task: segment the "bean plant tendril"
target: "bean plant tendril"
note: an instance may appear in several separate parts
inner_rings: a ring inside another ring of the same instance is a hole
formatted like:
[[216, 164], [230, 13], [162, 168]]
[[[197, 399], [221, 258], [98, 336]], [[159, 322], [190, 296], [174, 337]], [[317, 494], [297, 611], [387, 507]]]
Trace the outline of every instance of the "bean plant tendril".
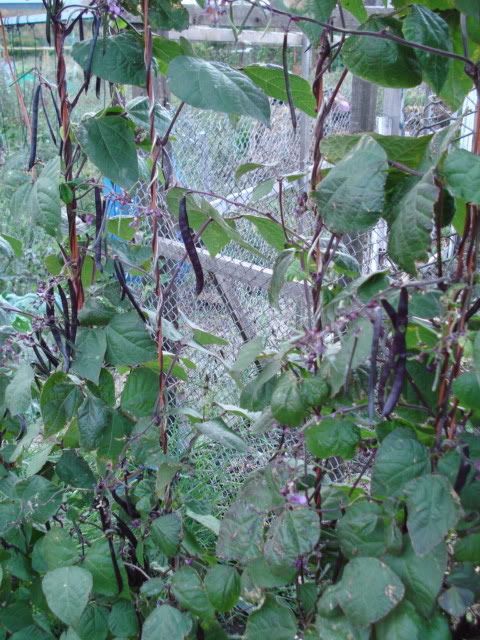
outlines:
[[[480, 290], [478, 271], [480, 184], [480, 15], [476, 3], [463, 0], [397, 0], [375, 8], [362, 0], [271, 3], [265, 0], [209, 0], [196, 8], [175, 0], [90, 0], [84, 3], [42, 0], [41, 29], [0, 13], [1, 50], [0, 237], [0, 627], [5, 638], [188, 640], [198, 639], [293, 640], [461, 640], [480, 637]], [[381, 114], [393, 113], [396, 100], [401, 124], [377, 117]], [[207, 48], [200, 38], [231, 45]]]

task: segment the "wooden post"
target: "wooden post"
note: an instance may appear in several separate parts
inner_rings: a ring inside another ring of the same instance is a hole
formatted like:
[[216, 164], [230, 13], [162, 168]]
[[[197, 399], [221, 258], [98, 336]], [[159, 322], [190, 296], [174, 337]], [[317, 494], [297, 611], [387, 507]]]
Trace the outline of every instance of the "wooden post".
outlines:
[[[350, 129], [351, 133], [368, 132], [373, 132], [376, 128], [376, 114], [377, 86], [372, 84], [353, 75], [352, 84], [351, 118]], [[344, 237], [349, 250], [359, 263], [363, 273], [365, 257], [365, 237], [357, 233]]]
[[393, 89], [385, 88], [383, 95], [383, 113], [387, 120], [388, 133], [391, 135], [400, 135], [401, 131], [400, 127], [402, 110], [402, 101], [403, 97], [401, 89]]
[[351, 122], [350, 129], [352, 133], [367, 131], [374, 131], [376, 122], [376, 112], [377, 86], [354, 76], [352, 80], [352, 102]]

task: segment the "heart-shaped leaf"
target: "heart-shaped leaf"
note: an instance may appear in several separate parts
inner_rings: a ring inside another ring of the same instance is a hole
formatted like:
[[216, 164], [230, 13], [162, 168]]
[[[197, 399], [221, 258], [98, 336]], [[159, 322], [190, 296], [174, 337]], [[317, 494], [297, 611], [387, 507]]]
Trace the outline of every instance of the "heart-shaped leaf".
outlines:
[[270, 120], [270, 106], [266, 95], [246, 75], [221, 62], [212, 62], [188, 56], [178, 56], [170, 63], [168, 71], [169, 86], [172, 92], [180, 99], [194, 107], [232, 114], [250, 116], [268, 125]]

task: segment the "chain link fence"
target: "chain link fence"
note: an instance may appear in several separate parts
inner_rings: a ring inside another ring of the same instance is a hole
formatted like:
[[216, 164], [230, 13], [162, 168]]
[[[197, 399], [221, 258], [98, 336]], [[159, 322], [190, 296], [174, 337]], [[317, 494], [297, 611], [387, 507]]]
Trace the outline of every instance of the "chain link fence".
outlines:
[[[314, 120], [300, 113], [296, 114], [301, 125], [293, 132], [288, 105], [272, 101], [271, 129], [244, 116], [234, 120], [225, 115], [184, 108], [175, 125], [169, 157], [173, 173], [170, 183], [200, 192], [222, 215], [236, 219], [235, 224], [243, 239], [262, 254], [254, 254], [232, 241], [212, 258], [200, 243], [198, 250], [206, 276], [205, 288], [199, 297], [195, 293], [195, 275], [188, 263], [181, 265], [185, 255], [175, 217], [164, 202], [159, 243], [166, 286], [178, 274], [165, 306], [164, 318], [185, 332], [191, 330], [188, 320], [225, 340], [225, 344], [209, 346], [210, 353], [188, 347], [180, 353], [195, 363], [196, 368], [189, 371], [188, 381], [169, 379], [170, 408], [189, 406], [195, 411], [207, 405], [207, 418], [221, 417], [231, 429], [243, 436], [249, 446], [247, 455], [221, 449], [206, 441], [196, 445], [193, 454], [196, 468], [201, 469], [191, 490], [200, 495], [216, 495], [216, 509], [226, 504], [249, 471], [264, 463], [275, 453], [281, 432], [254, 433], [252, 426], [258, 416], [226, 411], [223, 405], [238, 405], [240, 390], [226, 370], [233, 363], [242, 344], [259, 336], [265, 337], [267, 353], [307, 324], [307, 305], [304, 285], [293, 280], [284, 287], [276, 308], [268, 300], [268, 290], [277, 253], [258, 231], [250, 216], [272, 215], [278, 220], [282, 214], [288, 227], [308, 236], [313, 230], [314, 220], [303, 207], [308, 176], [288, 182], [288, 176], [303, 167], [308, 174], [308, 164], [303, 154], [312, 140]], [[341, 249], [357, 262], [360, 273], [368, 273], [380, 267], [385, 234], [381, 225], [371, 233], [345, 240]], [[349, 129], [349, 112], [342, 107], [333, 111], [326, 125], [328, 133], [347, 133]], [[180, 453], [188, 443], [188, 430], [181, 418], [173, 422], [171, 441]], [[149, 194], [145, 185], [139, 185], [131, 213], [148, 208]], [[142, 284], [136, 290], [145, 305], [153, 312], [158, 302]], [[265, 165], [237, 179], [235, 170], [246, 162]], [[343, 478], [345, 471], [335, 459], [329, 462], [331, 477]], [[280, 214], [279, 180], [282, 182], [282, 210]], [[246, 377], [255, 373], [254, 365]], [[302, 135], [309, 142], [302, 145]], [[249, 213], [249, 220], [239, 217]]]
[[[308, 323], [306, 289], [291, 275], [291, 281], [284, 287], [277, 308], [269, 304], [268, 291], [276, 252], [250, 219], [242, 218], [243, 214], [283, 216], [288, 227], [308, 236], [315, 223], [303, 206], [309, 176], [290, 180], [290, 173], [308, 173], [314, 121], [303, 113], [297, 113], [299, 126], [293, 131], [288, 105], [272, 100], [271, 128], [247, 117], [232, 118], [222, 114], [184, 107], [175, 125], [169, 151], [171, 169], [170, 184], [199, 192], [221, 215], [235, 219], [236, 228], [246, 242], [259, 252], [255, 253], [231, 241], [212, 257], [201, 243], [198, 249], [205, 271], [205, 288], [199, 297], [195, 296], [195, 276], [185, 256], [175, 216], [163, 201], [160, 239], [163, 279], [166, 286], [177, 275], [164, 309], [164, 318], [182, 332], [191, 332], [191, 322], [221, 337], [224, 342], [204, 349], [169, 341], [172, 352], [181, 348], [181, 357], [194, 364], [185, 381], [173, 376], [168, 379], [170, 407], [174, 417], [170, 422], [172, 448], [180, 455], [188, 443], [188, 429], [184, 413], [199, 412], [206, 419], [220, 417], [248, 443], [247, 455], [220, 448], [206, 440], [196, 442], [193, 454], [198, 477], [188, 490], [195, 498], [212, 502], [217, 511], [225, 505], [249, 471], [266, 462], [276, 450], [280, 432], [254, 433], [252, 427], [256, 417], [247, 413], [226, 411], [224, 405], [239, 405], [239, 389], [228, 373], [242, 344], [258, 336], [265, 337], [267, 353]], [[358, 273], [367, 274], [386, 266], [386, 228], [381, 222], [372, 232], [344, 240], [341, 249], [353, 262]], [[278, 61], [279, 51], [273, 48], [237, 47], [202, 44], [202, 56], [240, 66], [251, 63]], [[16, 59], [16, 71], [21, 80], [26, 103], [30, 104], [36, 70], [49, 79], [54, 79], [53, 60], [50, 50], [35, 50]], [[413, 136], [440, 126], [447, 115], [434, 99], [421, 111], [405, 113], [406, 133]], [[350, 88], [347, 83], [326, 124], [326, 134], [350, 132]], [[121, 209], [122, 214], [141, 216], [150, 207], [147, 183], [139, 183], [132, 193], [132, 204]], [[131, 281], [141, 302], [153, 313], [157, 305], [150, 280], [132, 277]], [[3, 118], [21, 119], [8, 98], [14, 90], [4, 71], [0, 98]], [[95, 111], [109, 101], [105, 85], [98, 100], [92, 91], [79, 102], [80, 113]], [[71, 60], [69, 82], [72, 95], [83, 79], [81, 71]], [[238, 167], [247, 163], [265, 165], [238, 178], [235, 173]], [[352, 470], [339, 469], [332, 460], [331, 473], [339, 479]], [[332, 73], [326, 77], [326, 86], [333, 86], [338, 74]], [[15, 30], [12, 43], [19, 41], [19, 35]], [[292, 64], [299, 64], [296, 50]], [[11, 151], [8, 136], [6, 151]]]

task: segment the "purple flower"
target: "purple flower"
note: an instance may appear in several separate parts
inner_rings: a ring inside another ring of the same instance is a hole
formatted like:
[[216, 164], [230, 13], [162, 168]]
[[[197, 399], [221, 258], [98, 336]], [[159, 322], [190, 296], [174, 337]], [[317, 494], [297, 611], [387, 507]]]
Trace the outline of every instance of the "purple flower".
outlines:
[[292, 493], [287, 496], [287, 501], [292, 504], [301, 505], [307, 505], [308, 503], [307, 497], [303, 494], [297, 493]]
[[120, 16], [124, 10], [118, 5], [117, 0], [108, 0], [107, 4], [109, 13], [110, 13], [115, 16]]

